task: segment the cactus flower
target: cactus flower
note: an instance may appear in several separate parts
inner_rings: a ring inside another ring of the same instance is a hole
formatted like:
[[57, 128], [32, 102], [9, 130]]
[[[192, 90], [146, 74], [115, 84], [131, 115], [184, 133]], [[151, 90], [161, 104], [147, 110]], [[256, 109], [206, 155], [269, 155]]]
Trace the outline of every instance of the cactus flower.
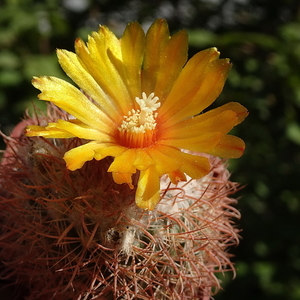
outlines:
[[[145, 34], [139, 23], [130, 23], [125, 30], [123, 35], [119, 40], [106, 26], [100, 26], [99, 32], [93, 32], [85, 44], [80, 38], [75, 41], [75, 53], [64, 50], [57, 50], [58, 60], [64, 71], [77, 85], [80, 89], [63, 80], [53, 77], [35, 77], [32, 84], [41, 91], [38, 98], [51, 102], [69, 114], [68, 120], [59, 119], [44, 126], [31, 125], [27, 127], [27, 137], [39, 136], [47, 138], [70, 138], [77, 137], [87, 141], [83, 144], [72, 148], [65, 152], [64, 159], [68, 169], [73, 171], [81, 168], [88, 160], [101, 160], [109, 156], [113, 159], [107, 171], [112, 173], [113, 180], [118, 184], [126, 183], [130, 188], [136, 187], [135, 201], [138, 207], [152, 211], [160, 200], [160, 178], [166, 174], [173, 184], [188, 178], [198, 179], [208, 174], [211, 170], [211, 165], [207, 156], [192, 153], [203, 153], [225, 158], [237, 158], [242, 155], [245, 147], [244, 142], [239, 138], [228, 134], [231, 129], [242, 121], [248, 114], [247, 109], [238, 103], [231, 102], [203, 113], [200, 113], [214, 102], [221, 92], [231, 66], [229, 59], [219, 59], [219, 53], [215, 47], [199, 52], [187, 61], [188, 40], [186, 31], [179, 31], [171, 37], [165, 20], [157, 19]], [[133, 174], [136, 174], [137, 182], [132, 182]]]

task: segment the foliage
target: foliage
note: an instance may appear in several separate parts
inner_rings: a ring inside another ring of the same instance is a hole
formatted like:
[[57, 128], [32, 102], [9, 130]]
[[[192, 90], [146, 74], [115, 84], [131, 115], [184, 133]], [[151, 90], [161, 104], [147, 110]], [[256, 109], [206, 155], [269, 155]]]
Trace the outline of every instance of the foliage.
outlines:
[[190, 36], [190, 54], [211, 46], [217, 46], [223, 57], [229, 57], [234, 65], [223, 94], [217, 101], [218, 106], [229, 100], [239, 101], [249, 109], [250, 117], [233, 132], [243, 138], [247, 145], [246, 153], [241, 159], [230, 162], [233, 173], [233, 179], [247, 186], [240, 192], [239, 208], [242, 213], [241, 227], [243, 239], [240, 246], [236, 248], [237, 277], [233, 282], [225, 277], [225, 291], [214, 298], [219, 299], [300, 299], [300, 240], [298, 232], [298, 216], [300, 212], [300, 193], [298, 182], [300, 175], [300, 117], [300, 35], [299, 2], [295, 0], [278, 0], [275, 6], [272, 0], [249, 0], [243, 1], [220, 0], [212, 1], [204, 0], [154, 1], [144, 2], [139, 0], [123, 1], [108, 1], [104, 0], [92, 1], [61, 1], [7, 0], [0, 8], [0, 121], [3, 131], [8, 132], [35, 99], [38, 92], [29, 85], [32, 75], [54, 75], [62, 78], [64, 76], [57, 64], [54, 53], [56, 48], [73, 49], [73, 40], [78, 36], [85, 38], [89, 31], [96, 30], [99, 23], [106, 24], [118, 34], [122, 32], [126, 23], [136, 19], [146, 27], [157, 17], [162, 17], [168, 20], [172, 32], [182, 28], [187, 28]]

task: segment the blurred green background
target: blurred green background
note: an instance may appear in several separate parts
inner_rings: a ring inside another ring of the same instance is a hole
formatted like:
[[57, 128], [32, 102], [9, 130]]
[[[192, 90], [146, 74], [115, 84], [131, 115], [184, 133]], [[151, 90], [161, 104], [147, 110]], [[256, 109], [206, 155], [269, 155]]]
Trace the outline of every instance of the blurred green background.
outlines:
[[[195, 0], [168, 1], [154, 0], [149, 1], [137, 0], [126, 1], [118, 0], [61, 0], [2, 0], [0, 6], [0, 116], [1, 130], [8, 134], [21, 118], [26, 110], [36, 99], [38, 92], [29, 84], [33, 75], [52, 75], [65, 78], [56, 60], [55, 48], [73, 50], [74, 39], [79, 36], [86, 40], [87, 34], [93, 30], [97, 30], [99, 23], [109, 26], [116, 34], [120, 35], [128, 22], [138, 20], [146, 29], [157, 17], [167, 19], [172, 33], [185, 27], [189, 32], [190, 42], [190, 56], [206, 47], [217, 46], [223, 57], [229, 57], [234, 65], [223, 93], [216, 102], [217, 106], [229, 101], [237, 101], [249, 108], [250, 116], [233, 132], [246, 141], [247, 147], [245, 154], [241, 159], [229, 161], [233, 180], [247, 186], [236, 196], [241, 197], [238, 206], [243, 216], [238, 226], [243, 229], [241, 244], [234, 250], [237, 273], [237, 278], [231, 281], [231, 274], [223, 278], [223, 290], [214, 298], [218, 300], [227, 299], [259, 300], [300, 299], [300, 93], [300, 2], [296, 0]], [[36, 105], [43, 105], [43, 101], [38, 101]]]

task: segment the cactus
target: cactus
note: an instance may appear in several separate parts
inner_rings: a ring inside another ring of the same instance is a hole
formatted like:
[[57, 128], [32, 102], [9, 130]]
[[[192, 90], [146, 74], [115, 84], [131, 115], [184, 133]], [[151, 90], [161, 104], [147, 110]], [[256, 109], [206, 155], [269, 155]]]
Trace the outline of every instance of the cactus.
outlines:
[[[221, 287], [215, 273], [235, 270], [227, 248], [238, 243], [238, 230], [234, 223], [241, 215], [233, 205], [237, 202], [229, 196], [238, 189], [238, 184], [230, 181], [226, 161], [212, 156], [208, 156], [212, 169], [210, 173], [200, 179], [187, 178], [186, 182], [180, 182], [175, 186], [166, 175], [161, 177], [160, 203], [151, 211], [144, 210], [135, 205], [135, 188], [131, 190], [127, 184], [116, 184], [107, 170], [113, 159], [108, 157], [99, 161], [93, 160], [86, 162], [82, 168], [75, 171], [68, 170], [62, 155], [70, 149], [85, 143], [80, 138], [60, 139], [47, 139], [39, 137], [27, 138], [23, 132], [26, 125], [33, 124], [45, 125], [59, 118], [67, 119], [67, 114], [50, 104], [46, 114], [37, 113], [32, 117], [27, 116], [25, 120], [18, 125], [9, 137], [4, 136], [7, 146], [1, 163], [0, 176], [0, 216], [2, 223], [0, 238], [1, 278], [9, 285], [14, 286], [14, 292], [11, 298], [32, 300], [41, 299], [71, 300], [96, 299], [161, 299], [208, 299]], [[133, 185], [137, 179], [137, 173], [133, 177]]]

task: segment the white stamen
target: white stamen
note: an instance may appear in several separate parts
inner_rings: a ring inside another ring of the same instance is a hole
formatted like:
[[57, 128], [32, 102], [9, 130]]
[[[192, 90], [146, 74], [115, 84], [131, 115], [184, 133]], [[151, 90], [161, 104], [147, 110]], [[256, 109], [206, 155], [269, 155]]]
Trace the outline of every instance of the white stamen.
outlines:
[[145, 133], [146, 130], [152, 130], [156, 127], [156, 123], [155, 118], [157, 117], [157, 113], [154, 113], [160, 106], [159, 98], [152, 93], [147, 97], [145, 92], [142, 93], [142, 98], [136, 97], [135, 99], [141, 109], [135, 110], [133, 109], [129, 111], [127, 116], [124, 116], [124, 120], [118, 129], [119, 131], [124, 132]]
[[157, 101], [160, 99], [156, 96], [154, 98], [154, 93], [152, 93], [147, 97], [145, 92], [143, 92], [142, 95], [142, 99], [141, 99], [138, 97], [135, 98], [136, 102], [139, 104], [142, 111], [147, 111], [151, 112], [155, 111], [160, 107], [161, 103]]

